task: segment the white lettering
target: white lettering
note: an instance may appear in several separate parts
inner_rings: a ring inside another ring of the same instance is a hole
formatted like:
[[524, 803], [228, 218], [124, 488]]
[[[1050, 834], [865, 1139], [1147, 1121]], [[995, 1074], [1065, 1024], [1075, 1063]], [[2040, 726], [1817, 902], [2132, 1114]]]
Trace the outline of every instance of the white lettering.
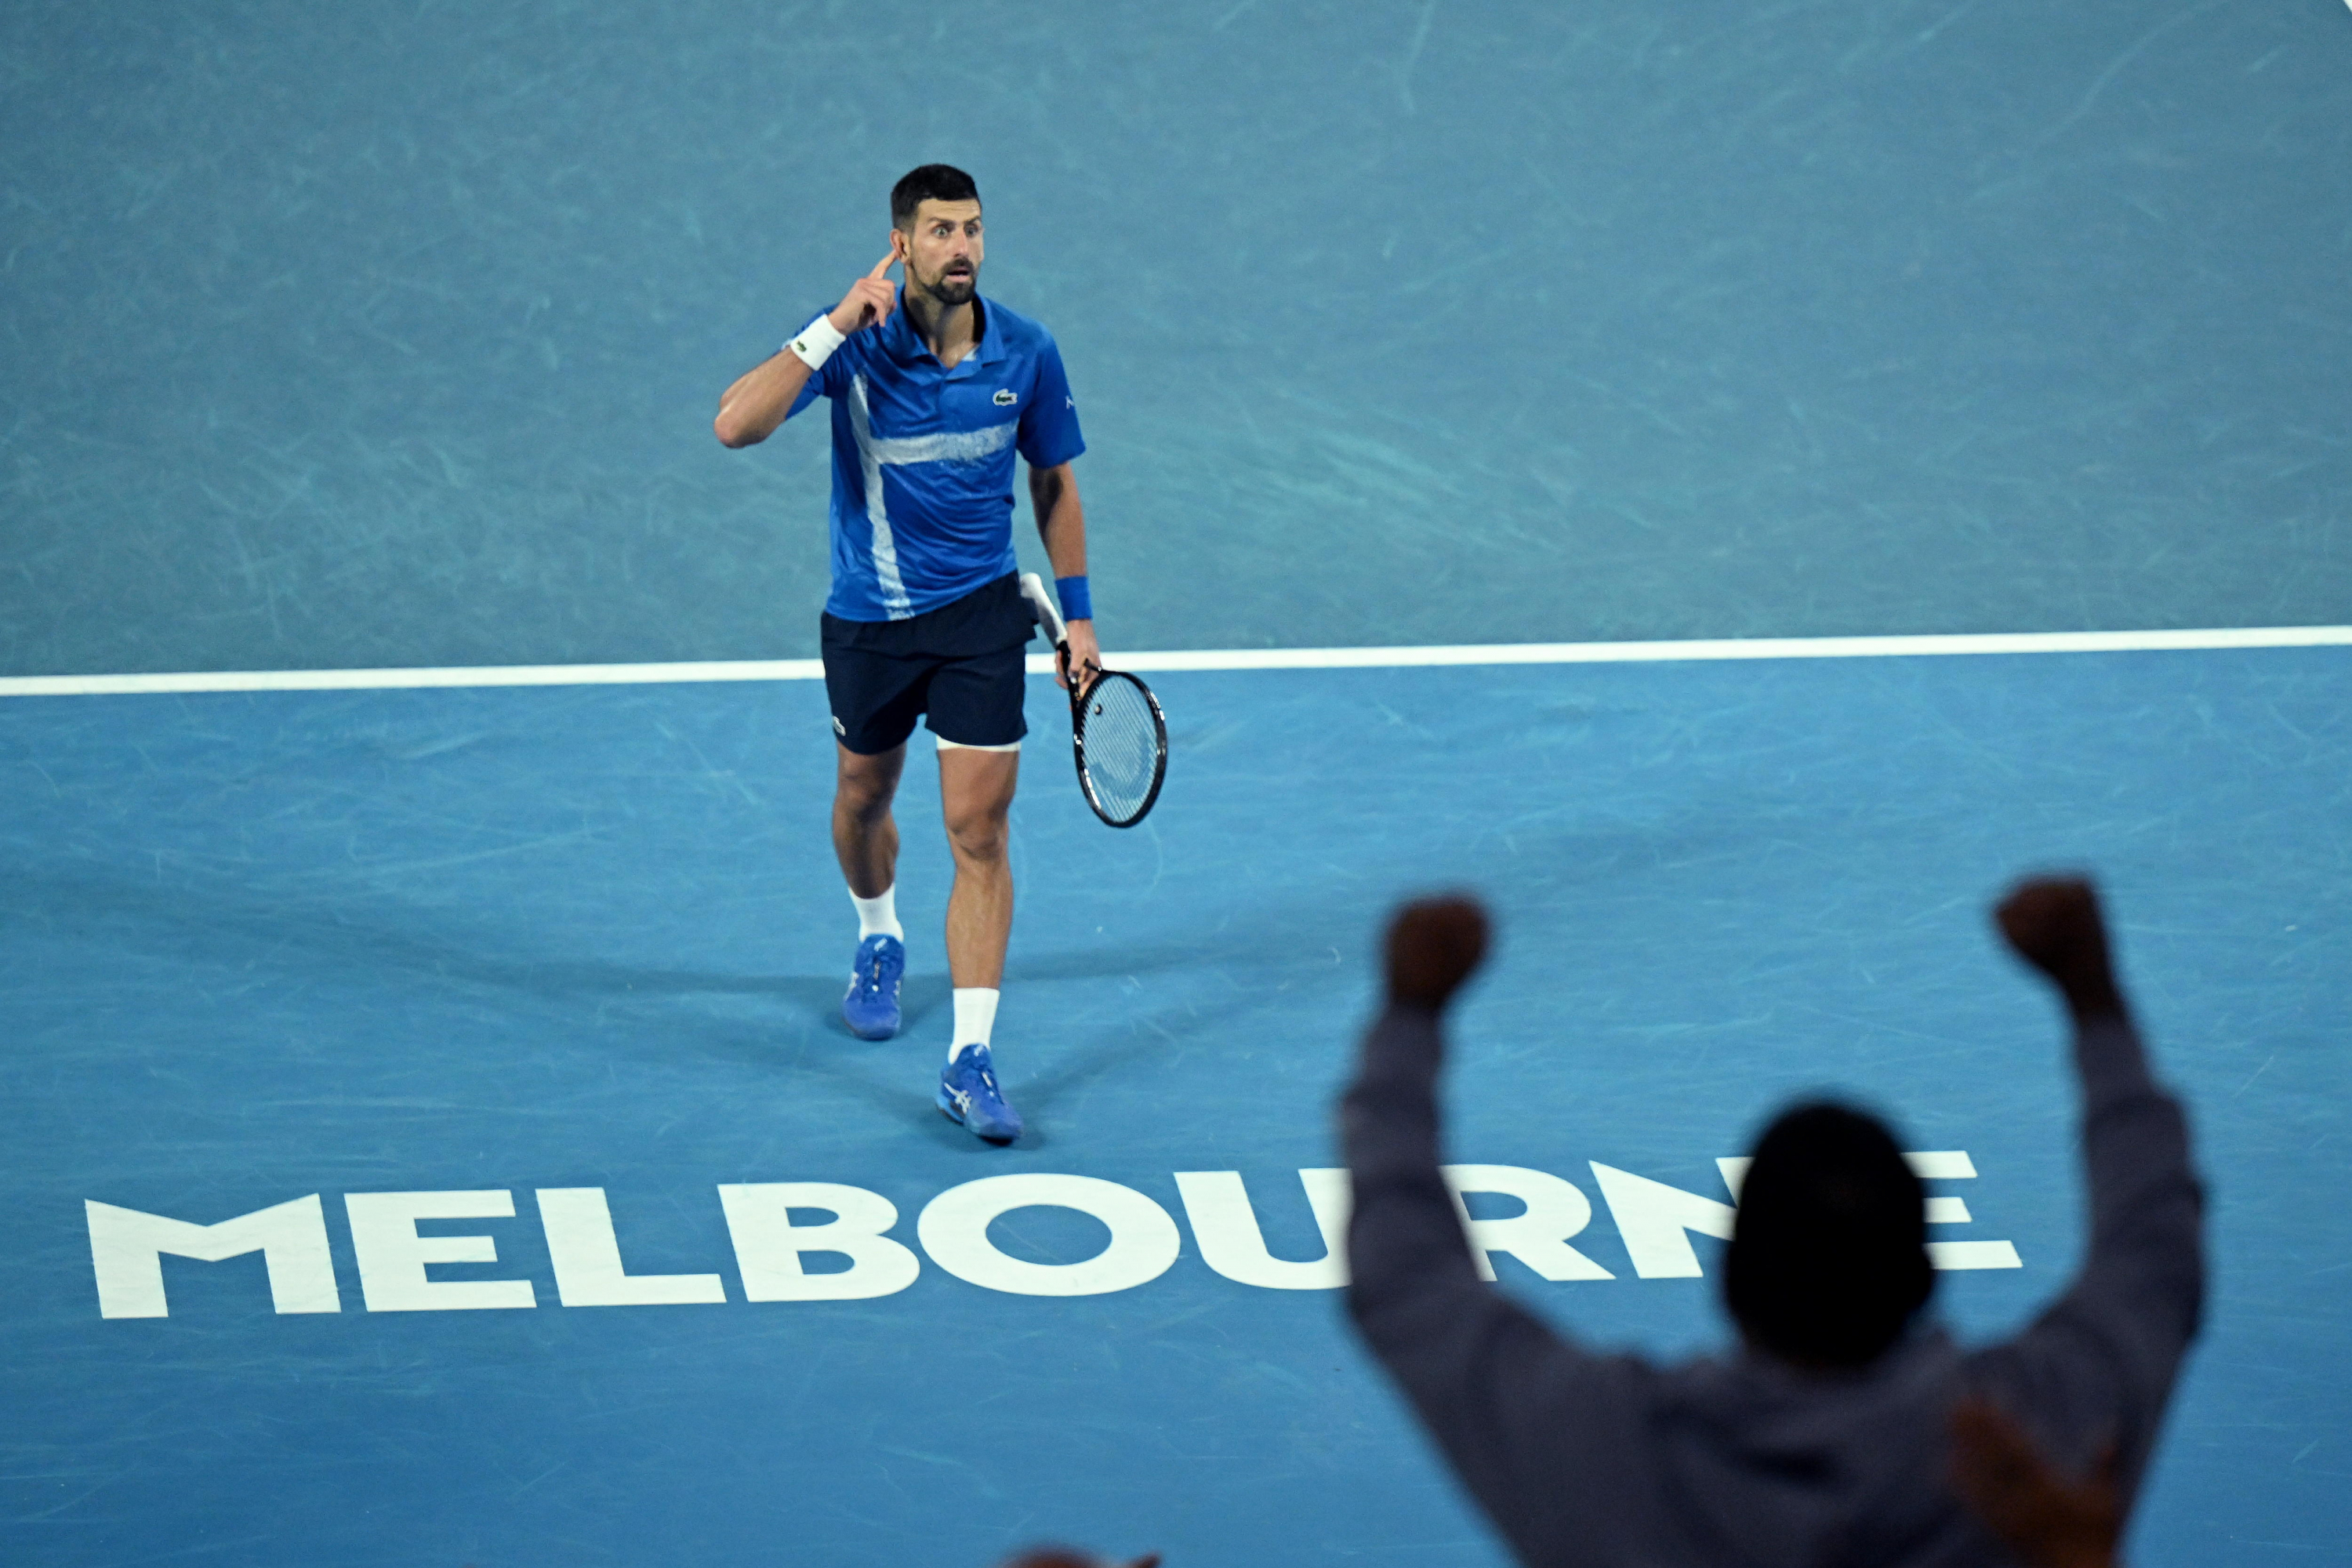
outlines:
[[1216, 1273], [1240, 1283], [1264, 1289], [1305, 1290], [1344, 1288], [1349, 1282], [1345, 1237], [1353, 1197], [1349, 1171], [1342, 1169], [1302, 1169], [1297, 1173], [1324, 1243], [1324, 1258], [1306, 1263], [1272, 1258], [1239, 1172], [1177, 1172], [1175, 1178], [1202, 1259]]
[[[859, 1300], [889, 1295], [904, 1289], [918, 1279], [920, 1264], [912, 1250], [884, 1234], [898, 1222], [897, 1207], [880, 1194], [855, 1186], [822, 1183], [720, 1184], [719, 1191], [748, 1300], [756, 1301]], [[811, 1274], [802, 1269], [801, 1254], [831, 1253], [850, 1259], [847, 1270]], [[790, 1211], [794, 1208], [829, 1212], [835, 1217], [819, 1225], [794, 1225]]]
[[1931, 1241], [1925, 1244], [1931, 1266], [1939, 1270], [1962, 1270], [2022, 1268], [2022, 1261], [2012, 1242], [2005, 1239], [1969, 1241]]
[[1638, 1277], [1644, 1279], [1701, 1277], [1704, 1271], [1686, 1233], [1691, 1230], [1727, 1240], [1731, 1237], [1737, 1211], [1730, 1205], [1594, 1162], [1590, 1164]]
[[263, 1255], [276, 1313], [338, 1313], [340, 1302], [320, 1195], [312, 1194], [205, 1226], [93, 1201], [84, 1204], [101, 1318], [161, 1318], [168, 1315], [161, 1258], [164, 1254], [213, 1263], [259, 1250]]
[[[1128, 1290], [1161, 1277], [1181, 1254], [1182, 1235], [1170, 1211], [1137, 1189], [1084, 1175], [1030, 1173], [971, 1181], [935, 1195], [916, 1218], [916, 1247], [892, 1237], [900, 1212], [877, 1192], [828, 1182], [720, 1184], [718, 1191], [748, 1301], [861, 1300], [902, 1292], [921, 1276], [921, 1253], [963, 1282], [1019, 1296], [1075, 1297]], [[320, 1196], [316, 1194], [206, 1226], [90, 1201], [84, 1205], [100, 1311], [105, 1319], [168, 1317], [163, 1257], [216, 1261], [260, 1251], [278, 1314], [341, 1310]], [[418, 1235], [419, 1221], [513, 1217], [510, 1192], [349, 1193], [344, 1197], [364, 1304], [369, 1312], [535, 1308], [531, 1279], [435, 1279], [431, 1265], [496, 1263], [498, 1247], [490, 1235]], [[1297, 1173], [1322, 1244], [1313, 1258], [1276, 1258], [1240, 1172], [1175, 1172], [1183, 1213], [1202, 1261], [1218, 1276], [1255, 1289], [1305, 1291], [1345, 1289], [1352, 1184], [1346, 1169], [1305, 1167]], [[1480, 1275], [1496, 1279], [1495, 1253], [1507, 1253], [1546, 1281], [1607, 1280], [1617, 1276], [1568, 1243], [1589, 1228], [1594, 1207], [1578, 1185], [1544, 1171], [1512, 1166], [1460, 1163], [1442, 1168]], [[538, 1188], [537, 1200], [559, 1300], [565, 1306], [719, 1304], [730, 1299], [721, 1273], [632, 1274], [624, 1261], [604, 1188]], [[1729, 1239], [1750, 1159], [1717, 1159], [1729, 1204], [1598, 1163], [1589, 1165], [1638, 1278], [1694, 1279], [1705, 1273], [1692, 1233]], [[998, 1218], [1028, 1207], [1065, 1208], [1101, 1223], [1109, 1240], [1094, 1257], [1072, 1263], [1033, 1262], [1000, 1248], [988, 1233]], [[2011, 1240], [1927, 1241], [1927, 1258], [1938, 1270], [2019, 1269], [2024, 1265]], [[1971, 1180], [1979, 1171], [1964, 1149], [1906, 1153], [1904, 1157], [1925, 1182]], [[1925, 1222], [1937, 1228], [1975, 1223], [1969, 1202], [1945, 1193], [1926, 1195]], [[1520, 1211], [1507, 1217], [1471, 1217], [1474, 1194], [1516, 1198]], [[846, 1267], [805, 1267], [811, 1254], [840, 1259]]]
[[[1940, 1271], [2021, 1268], [2023, 1261], [2010, 1240], [1973, 1240], [1969, 1241], [1928, 1241], [1926, 1247], [1931, 1265]], [[1907, 1152], [1903, 1158], [1922, 1180], [1973, 1180], [1979, 1174], [1967, 1151]], [[1972, 1224], [1972, 1216], [1964, 1200], [1957, 1196], [1929, 1195], [1925, 1202], [1926, 1224]], [[1716, 1162], [1736, 1203], [1752, 1161], [1749, 1157], [1720, 1157]]]
[[[1516, 1257], [1547, 1281], [1612, 1279], [1614, 1275], [1565, 1243], [1588, 1226], [1592, 1214], [1589, 1199], [1574, 1184], [1546, 1172], [1503, 1165], [1465, 1164], [1442, 1167], [1483, 1279], [1496, 1279], [1490, 1254], [1499, 1251]], [[1526, 1205], [1522, 1214], [1504, 1218], [1472, 1219], [1463, 1197], [1467, 1193], [1499, 1194], [1519, 1199]]]
[[630, 1276], [623, 1264], [604, 1188], [537, 1189], [536, 1196], [561, 1302], [566, 1307], [721, 1303], [727, 1300], [723, 1283], [717, 1274]]
[[471, 1191], [346, 1194], [345, 1203], [366, 1306], [370, 1311], [480, 1310], [536, 1307], [535, 1291], [530, 1280], [436, 1281], [426, 1277], [426, 1264], [497, 1261], [495, 1240], [488, 1236], [418, 1236], [415, 1223], [421, 1219], [509, 1217], [515, 1213], [509, 1191]]
[[[1013, 1294], [1055, 1297], [1101, 1294], [1134, 1288], [1158, 1278], [1173, 1264], [1181, 1247], [1176, 1223], [1156, 1202], [1133, 1189], [1096, 1178], [1066, 1174], [1027, 1173], [987, 1178], [959, 1185], [935, 1196], [918, 1217], [918, 1240], [936, 1264], [966, 1282]], [[1059, 1206], [1092, 1215], [1110, 1230], [1109, 1245], [1093, 1258], [1073, 1264], [1040, 1264], [1012, 1258], [997, 1248], [987, 1236], [988, 1226], [1000, 1215], [1027, 1206]]]

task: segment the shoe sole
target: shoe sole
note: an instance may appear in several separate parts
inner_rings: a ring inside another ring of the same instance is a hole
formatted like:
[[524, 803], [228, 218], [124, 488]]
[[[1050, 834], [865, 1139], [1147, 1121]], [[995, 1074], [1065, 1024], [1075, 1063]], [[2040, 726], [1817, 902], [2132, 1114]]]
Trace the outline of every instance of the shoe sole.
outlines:
[[1017, 1141], [1025, 1127], [1008, 1133], [987, 1132], [972, 1127], [956, 1109], [944, 1086], [940, 1087], [935, 1097], [935, 1101], [942, 1114], [954, 1123], [964, 1128], [983, 1142], [1000, 1145], [1008, 1144]]
[[865, 1041], [881, 1041], [892, 1038], [898, 1033], [902, 1025], [902, 1016], [892, 1017], [887, 1027], [861, 1026], [850, 1014], [845, 998], [841, 1009], [844, 1023], [853, 1036]]

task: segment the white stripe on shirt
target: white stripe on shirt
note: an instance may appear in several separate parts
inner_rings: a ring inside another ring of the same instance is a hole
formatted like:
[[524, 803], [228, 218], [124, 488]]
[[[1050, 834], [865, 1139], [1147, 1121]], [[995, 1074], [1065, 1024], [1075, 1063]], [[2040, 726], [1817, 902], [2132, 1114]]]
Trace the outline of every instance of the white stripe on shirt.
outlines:
[[913, 611], [899, 572], [892, 530], [885, 505], [881, 469], [885, 459], [877, 448], [907, 443], [878, 441], [872, 436], [866, 379], [859, 374], [853, 376], [849, 411], [851, 426], [860, 458], [871, 536], [871, 550], [879, 590], [886, 610], [892, 620], [909, 618]]
[[883, 465], [897, 466], [938, 461], [977, 463], [1001, 451], [1013, 442], [1017, 429], [1017, 421], [965, 432], [950, 432], [908, 437], [869, 439], [875, 460]]

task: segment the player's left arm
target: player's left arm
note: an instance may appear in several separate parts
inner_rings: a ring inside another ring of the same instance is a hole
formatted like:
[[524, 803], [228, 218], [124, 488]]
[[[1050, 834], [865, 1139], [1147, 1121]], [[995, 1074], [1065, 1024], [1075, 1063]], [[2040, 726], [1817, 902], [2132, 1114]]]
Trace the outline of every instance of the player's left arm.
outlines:
[[[1028, 474], [1029, 489], [1040, 534], [1056, 579], [1087, 574], [1085, 517], [1071, 462], [1047, 468], [1030, 467]], [[1066, 621], [1071, 668], [1101, 670], [1100, 656], [1092, 617]], [[1057, 681], [1066, 687], [1069, 683], [1066, 673], [1057, 673]]]

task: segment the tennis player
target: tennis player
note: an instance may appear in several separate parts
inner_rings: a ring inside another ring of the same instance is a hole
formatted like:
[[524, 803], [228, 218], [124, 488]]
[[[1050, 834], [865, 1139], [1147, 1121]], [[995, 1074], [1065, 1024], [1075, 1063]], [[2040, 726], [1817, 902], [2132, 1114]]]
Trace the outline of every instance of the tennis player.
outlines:
[[[769, 359], [726, 389], [714, 430], [730, 448], [757, 444], [821, 395], [832, 399], [831, 593], [822, 620], [822, 651], [838, 760], [832, 836], [861, 929], [843, 1016], [860, 1038], [885, 1039], [898, 1032], [906, 950], [894, 903], [898, 833], [890, 808], [919, 715], [936, 738], [945, 827], [955, 866], [945, 931], [955, 1022], [936, 1100], [944, 1112], [989, 1142], [1011, 1143], [1024, 1128], [993, 1073], [991, 1040], [1013, 909], [1006, 837], [1024, 734], [1024, 651], [1034, 620], [1019, 591], [1012, 529], [1014, 454], [1027, 461], [1029, 491], [1066, 622], [1071, 667], [1100, 668], [1087, 578], [1085, 521], [1071, 465], [1085, 448], [1057, 346], [1045, 329], [976, 292], [984, 249], [981, 204], [973, 179], [954, 167], [930, 163], [909, 172], [892, 190], [889, 253]], [[887, 280], [892, 266], [904, 266], [903, 286]]]

